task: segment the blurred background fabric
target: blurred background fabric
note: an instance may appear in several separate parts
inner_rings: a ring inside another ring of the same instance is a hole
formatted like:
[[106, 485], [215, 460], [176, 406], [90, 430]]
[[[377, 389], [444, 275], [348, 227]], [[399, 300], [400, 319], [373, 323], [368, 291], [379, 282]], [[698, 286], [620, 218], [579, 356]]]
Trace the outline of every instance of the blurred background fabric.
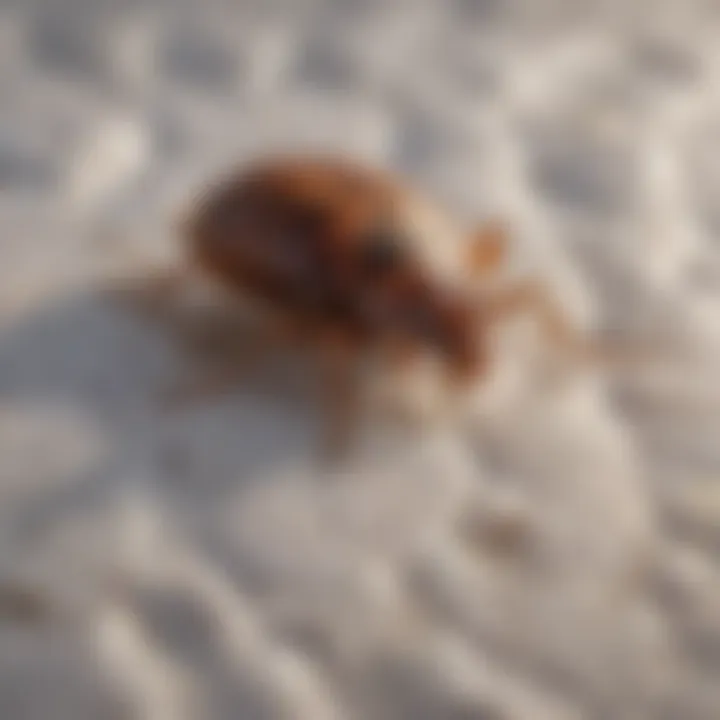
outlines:
[[[716, 720], [720, 715], [720, 21], [720, 5], [712, 0], [326, 0], [0, 0], [0, 719], [298, 720]], [[498, 215], [508, 218], [517, 268], [545, 277], [579, 323], [631, 337], [659, 337], [685, 360], [652, 372], [578, 373], [538, 390], [519, 351], [499, 371], [488, 408], [467, 431], [405, 437], [370, 427], [356, 456], [329, 476], [314, 464], [311, 444], [319, 422], [308, 384], [280, 375], [183, 413], [164, 413], [155, 397], [186, 364], [182, 354], [159, 329], [126, 312], [100, 290], [108, 278], [143, 270], [174, 253], [173, 219], [187, 198], [218, 171], [270, 152], [299, 149], [343, 153], [402, 173], [468, 224]]]

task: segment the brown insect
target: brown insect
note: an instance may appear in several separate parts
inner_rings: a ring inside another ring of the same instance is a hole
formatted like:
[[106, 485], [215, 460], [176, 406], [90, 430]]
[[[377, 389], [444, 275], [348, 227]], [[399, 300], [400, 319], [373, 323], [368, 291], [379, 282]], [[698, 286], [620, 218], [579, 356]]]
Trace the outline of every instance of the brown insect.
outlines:
[[508, 246], [503, 228], [491, 224], [467, 235], [455, 227], [432, 203], [392, 175], [340, 158], [283, 157], [260, 162], [210, 188], [191, 209], [182, 226], [189, 267], [214, 280], [228, 295], [253, 301], [268, 317], [268, 326], [318, 352], [328, 407], [328, 448], [344, 448], [358, 414], [360, 391], [359, 364], [369, 357], [382, 359], [391, 370], [401, 372], [418, 358], [432, 356], [439, 363], [448, 388], [457, 391], [481, 377], [490, 363], [490, 329], [513, 313], [533, 312], [550, 340], [582, 355], [594, 352], [590, 344], [571, 328], [544, 288], [532, 280], [492, 290], [488, 280], [502, 264]]

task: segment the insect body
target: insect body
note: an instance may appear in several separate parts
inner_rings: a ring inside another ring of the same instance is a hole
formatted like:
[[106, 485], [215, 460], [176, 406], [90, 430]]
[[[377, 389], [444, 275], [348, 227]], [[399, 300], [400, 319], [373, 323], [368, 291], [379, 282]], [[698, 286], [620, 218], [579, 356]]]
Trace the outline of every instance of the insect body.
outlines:
[[420, 261], [406, 213], [409, 200], [397, 184], [369, 170], [335, 160], [284, 160], [258, 166], [218, 187], [201, 202], [188, 226], [191, 256], [210, 274], [232, 291], [249, 295], [296, 322], [320, 332], [331, 331], [361, 349], [394, 342], [435, 350], [454, 366], [474, 366], [478, 360], [478, 345], [470, 324], [471, 309], [465, 299], [451, 287], [442, 287], [433, 276], [432, 269]]
[[573, 343], [574, 335], [542, 288], [533, 282], [515, 285], [480, 298], [473, 288], [482, 274], [501, 264], [506, 240], [497, 229], [488, 227], [464, 237], [425, 199], [388, 174], [343, 159], [290, 157], [260, 162], [210, 188], [193, 207], [183, 227], [189, 261], [232, 295], [254, 301], [275, 320], [318, 349], [327, 369], [325, 386], [333, 410], [329, 421], [335, 437], [350, 426], [357, 400], [354, 371], [358, 360], [374, 353], [402, 365], [421, 355], [434, 355], [455, 387], [478, 378], [487, 367], [487, 332], [496, 321], [511, 313], [532, 310], [555, 339]]

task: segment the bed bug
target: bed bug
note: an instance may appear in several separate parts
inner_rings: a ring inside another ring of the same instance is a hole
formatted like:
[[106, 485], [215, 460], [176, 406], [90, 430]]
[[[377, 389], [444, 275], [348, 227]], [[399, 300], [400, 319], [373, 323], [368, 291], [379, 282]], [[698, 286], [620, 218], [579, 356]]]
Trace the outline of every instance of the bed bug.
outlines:
[[507, 231], [494, 221], [468, 233], [456, 228], [445, 213], [403, 179], [381, 169], [338, 157], [284, 156], [258, 161], [225, 177], [205, 190], [182, 219], [181, 231], [187, 267], [211, 279], [227, 296], [253, 301], [272, 327], [315, 351], [322, 367], [328, 421], [327, 449], [344, 449], [356, 420], [361, 385], [357, 367], [367, 357], [379, 358], [394, 372], [401, 373], [420, 356], [432, 356], [439, 364], [449, 392], [458, 392], [484, 376], [492, 359], [488, 339], [493, 326], [514, 314], [533, 313], [549, 339], [579, 354], [591, 354], [593, 345], [572, 327], [545, 287], [532, 279], [494, 287], [490, 281], [507, 256]]

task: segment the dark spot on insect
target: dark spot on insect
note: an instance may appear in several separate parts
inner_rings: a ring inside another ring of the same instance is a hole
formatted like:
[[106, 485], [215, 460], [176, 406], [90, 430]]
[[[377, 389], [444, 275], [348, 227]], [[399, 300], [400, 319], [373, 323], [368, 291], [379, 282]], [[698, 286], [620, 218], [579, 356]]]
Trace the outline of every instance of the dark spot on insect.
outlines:
[[378, 225], [370, 230], [362, 239], [360, 262], [362, 268], [369, 276], [378, 277], [394, 271], [401, 267], [405, 258], [404, 250], [401, 239], [395, 229], [386, 225]]
[[295, 210], [292, 214], [292, 224], [297, 234], [305, 238], [311, 238], [320, 234], [326, 229], [328, 216], [326, 210], [319, 205], [302, 205]]
[[415, 334], [439, 349], [444, 349], [450, 345], [452, 341], [452, 335], [436, 315], [427, 308], [421, 307], [415, 309], [411, 314], [409, 321], [410, 326]]

